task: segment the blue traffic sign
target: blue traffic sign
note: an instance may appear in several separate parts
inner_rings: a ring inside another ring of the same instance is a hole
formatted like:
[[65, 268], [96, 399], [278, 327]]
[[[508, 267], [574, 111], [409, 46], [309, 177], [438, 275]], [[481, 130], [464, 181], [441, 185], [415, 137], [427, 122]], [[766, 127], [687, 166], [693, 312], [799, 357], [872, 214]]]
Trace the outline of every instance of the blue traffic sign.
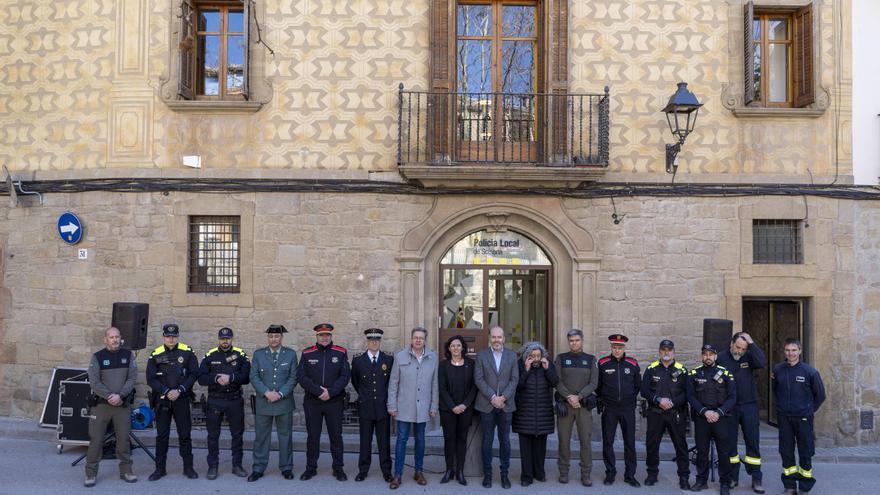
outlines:
[[63, 241], [70, 245], [74, 245], [80, 242], [82, 238], [82, 225], [78, 217], [73, 212], [66, 212], [59, 217], [57, 224], [58, 233]]

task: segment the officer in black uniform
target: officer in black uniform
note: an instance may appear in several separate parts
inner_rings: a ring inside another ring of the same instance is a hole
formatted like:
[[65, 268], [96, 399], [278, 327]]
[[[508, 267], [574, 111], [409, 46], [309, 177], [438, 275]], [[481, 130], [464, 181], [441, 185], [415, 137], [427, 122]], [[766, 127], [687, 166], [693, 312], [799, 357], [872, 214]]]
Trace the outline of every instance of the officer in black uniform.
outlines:
[[155, 402], [157, 432], [155, 470], [149, 477], [149, 481], [155, 481], [166, 475], [166, 465], [171, 419], [174, 418], [179, 442], [179, 449], [184, 465], [183, 473], [187, 478], [194, 479], [199, 477], [193, 468], [193, 461], [191, 437], [191, 406], [192, 388], [198, 376], [198, 360], [190, 347], [179, 342], [179, 327], [175, 324], [165, 324], [163, 328], [163, 343], [154, 350], [147, 362], [146, 376], [147, 382], [151, 388]]
[[[817, 482], [813, 476], [811, 459], [815, 451], [814, 424], [814, 415], [826, 398], [824, 385], [818, 370], [800, 360], [802, 348], [801, 343], [798, 339], [788, 339], [784, 345], [785, 361], [776, 365], [771, 376], [779, 427], [779, 449], [782, 459], [783, 472], [781, 476], [786, 495], [807, 494]], [[798, 461], [795, 460], [795, 447], [797, 447]]]
[[322, 421], [326, 423], [331, 448], [333, 476], [339, 481], [346, 481], [347, 477], [344, 471], [342, 432], [342, 420], [345, 403], [345, 388], [350, 380], [351, 372], [346, 349], [332, 343], [333, 324], [328, 323], [320, 323], [313, 328], [316, 334], [317, 344], [302, 351], [297, 371], [297, 379], [305, 392], [303, 400], [307, 432], [307, 449], [306, 470], [301, 474], [300, 480], [308, 480], [316, 475], [317, 463], [320, 451], [320, 437], [322, 429]]
[[690, 473], [686, 439], [687, 411], [687, 399], [686, 392], [687, 370], [685, 366], [675, 360], [674, 343], [666, 338], [659, 343], [659, 359], [651, 363], [646, 369], [641, 381], [641, 394], [648, 403], [646, 441], [646, 457], [647, 477], [644, 485], [651, 486], [657, 484], [659, 469], [659, 449], [664, 431], [668, 432], [675, 449], [675, 458], [678, 469], [679, 485], [682, 490], [690, 490], [689, 478]]
[[625, 345], [629, 338], [621, 334], [615, 334], [608, 337], [611, 344], [611, 354], [600, 359], [598, 363], [599, 378], [597, 393], [604, 411], [602, 417], [603, 456], [606, 472], [604, 485], [613, 485], [616, 476], [615, 455], [613, 446], [618, 423], [624, 440], [624, 458], [625, 464], [624, 481], [634, 487], [642, 486], [635, 478], [636, 462], [635, 439], [635, 415], [636, 399], [640, 389], [640, 369], [636, 360], [625, 355]]
[[208, 387], [206, 422], [208, 434], [207, 479], [212, 480], [218, 477], [219, 451], [219, 439], [223, 417], [227, 418], [231, 435], [232, 465], [232, 474], [241, 477], [246, 477], [248, 473], [242, 468], [244, 420], [244, 404], [241, 388], [250, 382], [250, 363], [245, 351], [232, 345], [233, 330], [225, 326], [218, 331], [219, 346], [208, 351], [199, 368], [199, 384]]
[[709, 472], [710, 441], [714, 441], [718, 458], [721, 495], [727, 495], [730, 491], [730, 464], [728, 454], [728, 444], [730, 415], [736, 403], [736, 388], [733, 376], [724, 368], [716, 364], [717, 351], [713, 345], [705, 344], [702, 348], [702, 364], [689, 372], [687, 383], [687, 396], [694, 417], [697, 452], [697, 473], [693, 491], [706, 490]]
[[[765, 493], [762, 483], [761, 458], [759, 442], [760, 436], [760, 425], [757, 383], [754, 370], [763, 368], [767, 365], [765, 354], [748, 333], [739, 331], [732, 337], [730, 348], [719, 353], [717, 362], [733, 375], [737, 390], [737, 403], [731, 415], [729, 440], [729, 457], [731, 465], [731, 488], [738, 486], [740, 463], [744, 461], [747, 474], [752, 477], [752, 488], [755, 493], [761, 494]], [[744, 459], [740, 459], [737, 443], [740, 426], [742, 430], [746, 453]]]
[[364, 332], [367, 342], [367, 351], [353, 358], [351, 365], [351, 382], [358, 395], [358, 405], [360, 440], [358, 471], [355, 481], [363, 481], [367, 476], [370, 468], [372, 455], [372, 439], [375, 432], [381, 470], [386, 482], [390, 482], [392, 477], [392, 464], [390, 452], [390, 417], [387, 411], [387, 397], [389, 378], [394, 359], [392, 355], [381, 352], [380, 348], [383, 330], [378, 328], [370, 328]]

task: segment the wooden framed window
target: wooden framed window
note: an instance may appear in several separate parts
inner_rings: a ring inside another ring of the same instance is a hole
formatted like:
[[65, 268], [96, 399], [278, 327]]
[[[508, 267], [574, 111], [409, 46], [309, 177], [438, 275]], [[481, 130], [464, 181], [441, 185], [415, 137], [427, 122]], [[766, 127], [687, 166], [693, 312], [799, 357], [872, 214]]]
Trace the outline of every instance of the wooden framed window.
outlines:
[[812, 4], [797, 9], [765, 8], [755, 7], [752, 2], [747, 2], [744, 9], [744, 20], [745, 104], [754, 106], [802, 108], [814, 103], [813, 46]]
[[189, 223], [189, 240], [188, 293], [239, 293], [241, 285], [240, 269], [241, 265], [241, 218], [237, 216], [191, 216]]
[[248, 51], [249, 1], [225, 1], [202, 2], [194, 0], [182, 0], [181, 6], [179, 94], [185, 99], [228, 100], [243, 100], [248, 98]]

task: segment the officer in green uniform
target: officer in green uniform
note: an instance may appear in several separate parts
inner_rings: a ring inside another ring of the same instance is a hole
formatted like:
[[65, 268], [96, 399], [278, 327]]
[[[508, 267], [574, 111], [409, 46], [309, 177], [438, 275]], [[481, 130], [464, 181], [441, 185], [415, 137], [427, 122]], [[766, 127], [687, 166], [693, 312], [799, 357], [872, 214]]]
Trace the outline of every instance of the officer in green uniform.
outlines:
[[592, 486], [591, 476], [592, 460], [591, 438], [592, 424], [592, 410], [595, 404], [594, 393], [598, 383], [599, 374], [596, 357], [583, 351], [583, 332], [578, 329], [570, 329], [567, 334], [570, 351], [557, 355], [554, 365], [559, 374], [559, 381], [556, 388], [557, 416], [559, 451], [558, 466], [560, 483], [567, 483], [569, 479], [570, 449], [572, 430], [576, 426], [580, 444], [580, 469], [581, 483], [585, 486]]
[[166, 464], [171, 420], [173, 416], [178, 435], [180, 453], [184, 466], [183, 473], [187, 478], [194, 479], [199, 477], [193, 468], [193, 459], [191, 437], [191, 406], [192, 388], [198, 376], [198, 360], [190, 347], [178, 341], [179, 337], [179, 327], [175, 324], [165, 324], [163, 328], [163, 344], [154, 350], [147, 362], [146, 378], [156, 398], [156, 421], [157, 429], [156, 452], [156, 469], [149, 477], [149, 481], [155, 481], [166, 475]]
[[296, 384], [297, 357], [293, 349], [281, 345], [286, 328], [281, 325], [270, 325], [266, 331], [269, 346], [254, 351], [250, 374], [250, 381], [256, 393], [255, 437], [253, 451], [253, 466], [248, 481], [253, 482], [261, 478], [268, 464], [272, 425], [276, 426], [279, 448], [279, 468], [284, 479], [293, 480], [292, 433], [292, 423], [294, 406], [293, 391]]

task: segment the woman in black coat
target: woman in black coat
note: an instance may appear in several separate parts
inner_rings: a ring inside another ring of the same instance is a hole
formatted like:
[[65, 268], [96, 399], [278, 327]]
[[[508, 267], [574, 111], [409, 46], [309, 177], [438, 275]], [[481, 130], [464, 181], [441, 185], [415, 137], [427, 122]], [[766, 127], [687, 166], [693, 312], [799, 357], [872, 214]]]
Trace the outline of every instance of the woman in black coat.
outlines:
[[554, 432], [555, 426], [553, 391], [559, 379], [555, 367], [551, 361], [545, 348], [539, 342], [528, 342], [523, 348], [519, 378], [516, 394], [516, 410], [513, 415], [512, 426], [513, 431], [519, 434], [522, 467], [521, 486], [530, 486], [534, 480], [546, 481], [545, 465], [547, 436]]
[[450, 338], [445, 344], [445, 359], [439, 363], [438, 377], [441, 425], [443, 430], [446, 472], [439, 483], [447, 483], [454, 478], [462, 485], [468, 485], [463, 473], [467, 444], [467, 436], [472, 420], [477, 389], [474, 380], [474, 361], [465, 356], [465, 342], [462, 336], [458, 335]]

